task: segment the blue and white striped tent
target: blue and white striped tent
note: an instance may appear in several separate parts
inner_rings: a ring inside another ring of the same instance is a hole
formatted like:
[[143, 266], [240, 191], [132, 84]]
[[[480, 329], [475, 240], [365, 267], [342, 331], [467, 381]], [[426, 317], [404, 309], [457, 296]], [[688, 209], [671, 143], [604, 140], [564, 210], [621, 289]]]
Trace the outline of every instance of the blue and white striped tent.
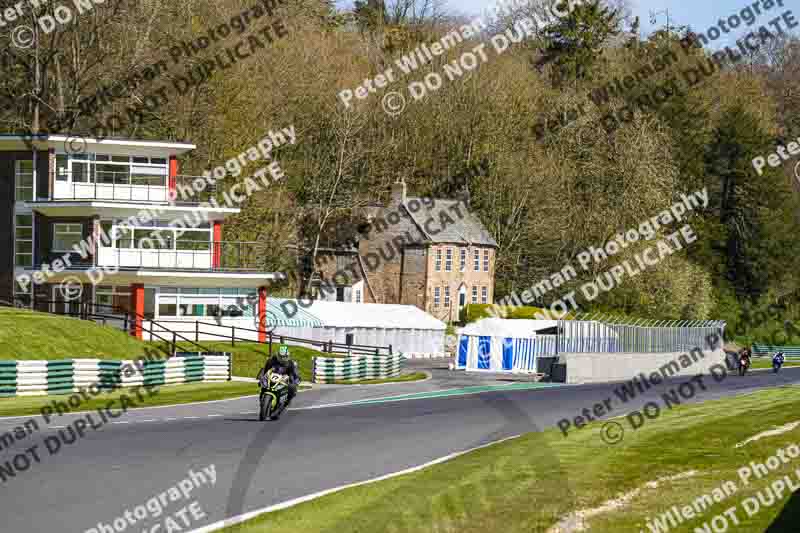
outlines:
[[537, 331], [547, 330], [556, 326], [556, 321], [486, 318], [465, 326], [460, 332], [456, 357], [456, 368], [471, 371], [510, 372], [535, 372], [537, 368], [537, 357], [552, 356], [556, 354], [556, 335], [538, 335]]

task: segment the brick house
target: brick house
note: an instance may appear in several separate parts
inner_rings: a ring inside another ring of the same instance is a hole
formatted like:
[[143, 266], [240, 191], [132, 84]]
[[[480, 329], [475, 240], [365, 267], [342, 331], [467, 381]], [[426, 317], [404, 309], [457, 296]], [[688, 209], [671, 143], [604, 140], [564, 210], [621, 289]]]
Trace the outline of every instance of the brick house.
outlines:
[[336, 301], [414, 305], [445, 321], [459, 321], [464, 306], [470, 303], [492, 303], [494, 295], [494, 281], [497, 244], [478, 218], [468, 210], [468, 199], [431, 199], [407, 196], [406, 183], [394, 183], [389, 205], [369, 207], [364, 210], [362, 224], [348, 231], [339, 227], [335, 237], [327, 242], [330, 246], [320, 247], [312, 270], [307, 246], [300, 255], [299, 270], [307, 276], [311, 274], [311, 294], [313, 298]]

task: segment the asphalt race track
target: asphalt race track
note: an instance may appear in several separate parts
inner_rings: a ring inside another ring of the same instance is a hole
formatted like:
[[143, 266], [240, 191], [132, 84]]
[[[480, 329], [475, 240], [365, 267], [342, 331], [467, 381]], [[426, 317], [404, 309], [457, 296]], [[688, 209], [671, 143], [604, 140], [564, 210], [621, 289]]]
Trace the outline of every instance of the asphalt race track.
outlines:
[[[3, 531], [11, 533], [42, 532], [86, 532], [98, 527], [98, 521], [107, 524], [186, 478], [188, 471], [215, 465], [216, 484], [197, 487], [188, 499], [169, 504], [160, 519], [196, 499], [207, 516], [178, 531], [185, 531], [235, 515], [320, 491], [416, 466], [449, 454], [512, 435], [553, 427], [560, 418], [577, 416], [584, 408], [613, 395], [614, 384], [510, 390], [356, 405], [324, 406], [331, 403], [482, 384], [441, 370], [434, 370], [434, 379], [424, 383], [349, 389], [329, 388], [301, 393], [290, 411], [278, 422], [258, 423], [255, 398], [131, 411], [98, 430], [88, 430], [85, 437], [50, 456], [43, 441], [79, 415], [64, 416], [0, 451], [1, 464], [37, 444], [41, 461], [0, 483], [0, 509]], [[745, 377], [732, 376], [694, 398], [695, 402], [736, 395], [774, 386], [800, 383], [800, 368], [786, 368], [779, 374], [754, 372]], [[611, 416], [624, 415], [685, 380], [675, 380], [624, 404], [617, 402]], [[125, 527], [125, 531], [146, 531], [160, 520], [151, 517]], [[28, 418], [0, 419], [0, 433], [4, 433]]]

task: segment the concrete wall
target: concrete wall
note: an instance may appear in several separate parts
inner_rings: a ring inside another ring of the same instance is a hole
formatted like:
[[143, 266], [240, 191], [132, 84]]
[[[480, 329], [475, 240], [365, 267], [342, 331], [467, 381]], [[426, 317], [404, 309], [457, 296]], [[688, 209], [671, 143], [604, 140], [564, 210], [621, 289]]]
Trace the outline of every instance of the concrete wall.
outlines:
[[709, 368], [715, 365], [725, 366], [725, 352], [721, 349], [703, 351], [703, 357], [697, 352], [691, 355], [686, 352], [656, 353], [568, 353], [560, 354], [560, 362], [567, 362], [567, 383], [577, 384], [582, 383], [598, 383], [630, 380], [642, 373], [649, 377], [653, 373], [669, 376], [691, 376], [710, 373]]

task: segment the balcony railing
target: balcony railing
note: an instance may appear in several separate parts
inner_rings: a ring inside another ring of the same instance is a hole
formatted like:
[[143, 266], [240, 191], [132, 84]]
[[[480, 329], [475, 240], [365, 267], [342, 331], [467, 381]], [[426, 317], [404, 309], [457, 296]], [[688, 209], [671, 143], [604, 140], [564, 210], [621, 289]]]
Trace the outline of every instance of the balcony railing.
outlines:
[[197, 245], [192, 249], [149, 249], [101, 247], [98, 252], [97, 265], [107, 267], [117, 267], [121, 269], [146, 268], [172, 270], [227, 271], [264, 271], [267, 244], [257, 242], [240, 242], [224, 241], [206, 245]]
[[[198, 192], [194, 185], [199, 180], [206, 181], [203, 177], [179, 175], [171, 179], [165, 175], [138, 175], [125, 172], [112, 172], [98, 171], [90, 175], [83, 173], [60, 173], [54, 176], [53, 189], [47, 201], [98, 200], [124, 202], [170, 203], [174, 205], [197, 205], [210, 199], [217, 192], [214, 184], [205, 183], [202, 191]], [[170, 180], [174, 182], [176, 191], [173, 198], [169, 193]]]

